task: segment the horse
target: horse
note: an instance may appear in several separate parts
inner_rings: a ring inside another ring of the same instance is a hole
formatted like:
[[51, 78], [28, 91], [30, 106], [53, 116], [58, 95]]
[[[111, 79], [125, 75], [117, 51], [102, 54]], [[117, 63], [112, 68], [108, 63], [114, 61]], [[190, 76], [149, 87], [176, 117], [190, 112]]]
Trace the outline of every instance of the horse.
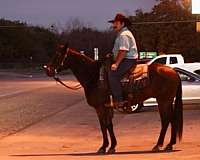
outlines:
[[[102, 64], [98, 61], [96, 61], [83, 54], [80, 53], [75, 50], [70, 48], [66, 45], [57, 45], [56, 53], [50, 61], [45, 67], [47, 75], [54, 78], [57, 71], [69, 68], [83, 87], [87, 103], [91, 106], [95, 108], [98, 117], [103, 138], [103, 143], [96, 153], [101, 154], [114, 154], [116, 151], [117, 140], [113, 128], [113, 122], [112, 122], [114, 110], [112, 107], [106, 107], [105, 104], [109, 99], [110, 91], [106, 85], [100, 85], [99, 81], [100, 69]], [[176, 143], [177, 139], [181, 140], [182, 136], [183, 128], [183, 114], [182, 91], [182, 87], [181, 80], [177, 72], [173, 69], [164, 65], [156, 64], [152, 64], [148, 66], [149, 76], [149, 86], [139, 90], [135, 94], [134, 92], [135, 101], [142, 102], [147, 99], [152, 97], [156, 98], [158, 105], [158, 110], [160, 114], [161, 123], [161, 127], [160, 134], [158, 140], [156, 144], [151, 151], [158, 152], [162, 149], [166, 132], [170, 123], [171, 125], [171, 137], [169, 142], [164, 149], [164, 151], [172, 151], [173, 147]], [[107, 151], [107, 147], [109, 146], [108, 134], [109, 132], [111, 144], [109, 149]]]

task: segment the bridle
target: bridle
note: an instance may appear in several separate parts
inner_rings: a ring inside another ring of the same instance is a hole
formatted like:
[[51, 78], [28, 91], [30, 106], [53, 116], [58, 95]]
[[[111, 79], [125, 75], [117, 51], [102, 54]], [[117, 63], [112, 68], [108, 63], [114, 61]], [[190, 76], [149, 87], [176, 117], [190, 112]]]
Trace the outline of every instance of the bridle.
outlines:
[[[62, 85], [67, 88], [73, 90], [77, 90], [82, 88], [82, 85], [80, 83], [74, 86], [70, 86], [66, 84], [57, 76], [56, 75], [57, 72], [58, 74], [57, 69], [60, 65], [61, 66], [65, 65], [64, 64], [64, 62], [68, 55], [68, 53], [70, 49], [71, 48], [67, 48], [66, 52], [64, 53], [63, 58], [61, 57], [62, 58], [59, 62], [59, 66], [57, 67], [54, 69], [55, 74], [52, 76], [54, 80]], [[88, 84], [91, 80], [93, 78], [95, 77], [92, 77], [91, 79], [86, 81], [85, 83]], [[48, 66], [44, 65], [46, 66], [43, 66], [44, 69], [49, 70]], [[57, 52], [57, 54], [62, 54], [58, 52]], [[81, 54], [82, 56], [85, 54]]]
[[[62, 85], [67, 88], [73, 90], [77, 90], [83, 87], [81, 85], [80, 83], [72, 87], [64, 83], [58, 76], [54, 75], [55, 76], [52, 76], [54, 80]], [[48, 70], [48, 67], [45, 65], [42, 67], [47, 70]], [[56, 70], [55, 73], [57, 73]]]
[[[81, 84], [80, 83], [74, 86], [70, 86], [66, 84], [57, 76], [55, 75], [58, 73], [57, 70], [58, 67], [54, 69], [54, 73], [55, 72], [54, 76], [52, 76], [54, 80], [62, 85], [67, 88], [73, 90], [77, 90], [82, 88]], [[60, 64], [59, 65], [59, 66], [63, 66], [64, 64], [65, 59], [67, 58], [67, 54], [68, 54], [69, 49], [68, 47], [62, 59]], [[43, 67], [45, 70], [49, 71], [49, 67], [46, 65], [43, 66]], [[61, 54], [59, 53], [57, 52], [57, 54]]]
[[[77, 90], [82, 88], [81, 84], [80, 83], [72, 87], [68, 85], [63, 82], [62, 82], [60, 78], [54, 75], [53, 77], [55, 81], [59, 83], [65, 87], [72, 90]], [[63, 66], [64, 64], [64, 62], [68, 55], [69, 49], [70, 48], [67, 48], [62, 60], [61, 61], [60, 65]]]

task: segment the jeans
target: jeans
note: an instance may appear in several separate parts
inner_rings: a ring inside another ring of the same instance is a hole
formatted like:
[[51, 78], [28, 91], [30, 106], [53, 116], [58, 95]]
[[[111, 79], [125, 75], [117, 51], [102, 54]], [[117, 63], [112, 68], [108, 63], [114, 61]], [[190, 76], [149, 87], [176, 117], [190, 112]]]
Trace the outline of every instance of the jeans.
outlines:
[[123, 59], [119, 66], [118, 66], [117, 70], [114, 71], [110, 70], [108, 74], [108, 78], [110, 87], [113, 97], [115, 101], [121, 102], [123, 101], [122, 88], [120, 81], [122, 77], [132, 66], [136, 65], [136, 60], [134, 59], [125, 59], [127, 58]]

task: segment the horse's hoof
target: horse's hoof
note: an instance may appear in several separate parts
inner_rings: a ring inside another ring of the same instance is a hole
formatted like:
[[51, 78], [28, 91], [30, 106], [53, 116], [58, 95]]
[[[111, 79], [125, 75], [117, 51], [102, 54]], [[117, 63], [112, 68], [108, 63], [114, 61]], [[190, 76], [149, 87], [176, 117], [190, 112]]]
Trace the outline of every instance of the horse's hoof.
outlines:
[[113, 149], [110, 148], [107, 153], [108, 154], [113, 154], [117, 151], [114, 149]]
[[167, 145], [164, 150], [164, 151], [169, 152], [173, 151], [173, 146], [171, 145]]
[[156, 147], [153, 147], [152, 151], [155, 152], [160, 152], [161, 151], [161, 147], [158, 146], [154, 146]]
[[97, 152], [97, 154], [105, 154], [106, 153], [106, 149], [102, 148], [100, 148]]

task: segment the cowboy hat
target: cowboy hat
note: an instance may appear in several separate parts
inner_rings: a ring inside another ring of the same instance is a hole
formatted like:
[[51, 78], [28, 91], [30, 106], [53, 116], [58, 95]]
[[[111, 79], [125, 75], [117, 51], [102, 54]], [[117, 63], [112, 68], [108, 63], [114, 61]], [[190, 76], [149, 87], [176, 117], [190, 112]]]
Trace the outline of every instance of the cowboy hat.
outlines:
[[114, 19], [112, 20], [107, 21], [110, 23], [115, 23], [113, 22], [117, 21], [123, 22], [130, 23], [130, 21], [127, 17], [120, 13], [117, 13]]

